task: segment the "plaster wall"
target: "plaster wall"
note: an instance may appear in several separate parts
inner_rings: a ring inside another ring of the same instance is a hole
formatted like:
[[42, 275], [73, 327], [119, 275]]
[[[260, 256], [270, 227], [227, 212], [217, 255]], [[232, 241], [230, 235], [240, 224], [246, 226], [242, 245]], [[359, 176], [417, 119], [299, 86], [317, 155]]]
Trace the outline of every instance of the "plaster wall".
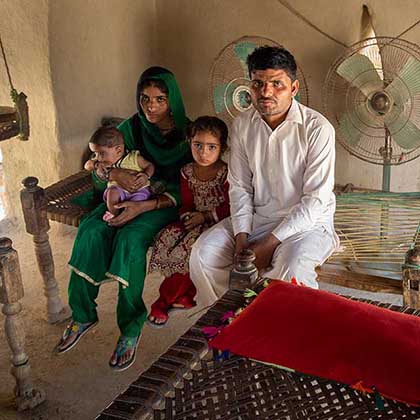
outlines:
[[82, 152], [87, 148], [88, 140], [103, 116], [129, 117], [135, 110], [135, 87], [140, 73], [147, 67], [154, 63], [155, 41], [155, 1], [123, 0], [73, 0], [71, 1], [50, 1], [50, 22], [49, 27], [50, 59], [54, 99], [56, 104], [58, 125], [58, 139], [61, 152], [60, 176], [66, 176], [80, 169]]
[[[17, 138], [13, 138], [0, 143], [0, 147], [3, 153], [3, 161], [7, 196], [9, 204], [7, 210], [8, 216], [12, 219], [20, 216], [19, 190], [21, 189], [21, 180], [28, 175], [33, 175], [39, 178], [45, 186], [57, 179], [59, 170], [56, 115], [52, 89], [49, 59], [48, 26], [48, 0], [33, 1], [29, 0], [0, 0], [0, 8], [1, 34], [9, 65], [13, 83], [16, 89], [23, 92], [27, 95], [30, 115], [30, 137], [28, 141], [21, 141]], [[0, 104], [5, 105], [13, 105], [9, 95], [10, 89], [3, 62], [0, 60]]]
[[[135, 88], [140, 72], [155, 62], [155, 1], [123, 0], [74, 0], [70, 1], [42, 0], [0, 0], [1, 33], [15, 87], [28, 95], [31, 135], [27, 142], [11, 139], [0, 144], [3, 155], [8, 201], [7, 215], [9, 219], [21, 218], [19, 197], [20, 181], [28, 175], [37, 176], [41, 186], [46, 186], [80, 169], [83, 153], [87, 148], [88, 139], [104, 115], [126, 117], [135, 111]], [[0, 100], [2, 105], [12, 105], [10, 98], [6, 73], [0, 61]]]
[[[224, 46], [243, 35], [257, 35], [275, 40], [292, 51], [304, 72], [309, 89], [310, 106], [322, 112], [322, 87], [330, 65], [345, 51], [344, 47], [322, 35], [293, 14], [277, 0], [195, 0], [157, 0], [157, 20], [158, 24], [157, 39], [160, 62], [174, 71], [180, 83], [190, 118], [213, 112], [207, 98], [210, 69], [215, 58]], [[348, 46], [360, 40], [362, 12], [362, 4], [368, 4], [377, 36], [396, 36], [413, 24], [420, 16], [419, 0], [351, 0], [332, 2], [328, 0], [293, 0], [290, 4], [315, 25], [331, 36]], [[336, 181], [342, 184], [349, 183], [370, 188], [382, 188], [382, 167], [364, 162], [351, 156], [337, 143]], [[391, 189], [395, 191], [407, 191], [420, 190], [420, 159], [392, 169]], [[420, 44], [420, 24], [404, 36], [407, 40]]]

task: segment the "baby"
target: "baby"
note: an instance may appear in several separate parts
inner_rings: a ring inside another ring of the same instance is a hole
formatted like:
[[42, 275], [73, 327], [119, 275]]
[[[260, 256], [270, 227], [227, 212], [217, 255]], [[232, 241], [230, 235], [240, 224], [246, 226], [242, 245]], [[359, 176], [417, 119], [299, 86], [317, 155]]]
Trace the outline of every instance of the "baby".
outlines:
[[154, 165], [150, 162], [143, 158], [137, 150], [130, 151], [126, 151], [122, 134], [115, 127], [99, 127], [92, 136], [89, 142], [89, 149], [95, 153], [93, 157], [85, 163], [84, 168], [90, 171], [96, 170], [97, 174], [103, 178], [108, 178], [109, 168], [123, 168], [141, 172], [144, 179], [144, 186], [135, 192], [131, 193], [122, 188], [114, 181], [109, 182], [103, 196], [108, 208], [103, 217], [103, 221], [108, 221], [115, 217], [120, 211], [114, 206], [123, 201], [143, 201], [148, 199], [151, 195], [149, 178], [154, 174]]

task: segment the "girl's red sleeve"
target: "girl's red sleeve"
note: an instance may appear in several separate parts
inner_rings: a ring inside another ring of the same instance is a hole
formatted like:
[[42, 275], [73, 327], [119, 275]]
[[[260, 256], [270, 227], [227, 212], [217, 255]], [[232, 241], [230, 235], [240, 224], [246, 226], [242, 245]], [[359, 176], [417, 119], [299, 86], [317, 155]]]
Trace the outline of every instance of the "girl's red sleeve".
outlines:
[[185, 175], [181, 169], [181, 180], [180, 184], [181, 200], [181, 206], [179, 210], [179, 213], [180, 217], [185, 213], [195, 211], [194, 198], [187, 179]]

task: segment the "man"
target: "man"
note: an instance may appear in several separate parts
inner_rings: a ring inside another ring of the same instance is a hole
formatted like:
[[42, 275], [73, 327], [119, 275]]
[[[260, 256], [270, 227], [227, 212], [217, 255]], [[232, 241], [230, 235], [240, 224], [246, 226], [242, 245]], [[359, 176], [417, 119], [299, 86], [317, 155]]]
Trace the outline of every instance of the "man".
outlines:
[[232, 126], [229, 171], [231, 216], [204, 233], [194, 245], [190, 260], [190, 273], [198, 291], [197, 299], [200, 304], [209, 305], [224, 294], [227, 289], [234, 256], [247, 247], [256, 253], [256, 265], [262, 275], [269, 278], [290, 281], [294, 277], [298, 283], [318, 289], [315, 270], [334, 250], [338, 241], [333, 226], [333, 217], [335, 209], [334, 183], [335, 135], [332, 125], [319, 113], [298, 103], [294, 98], [299, 90], [299, 82], [296, 77], [296, 64], [292, 55], [284, 48], [262, 46], [248, 56], [247, 62], [251, 83], [252, 108], [235, 119]]

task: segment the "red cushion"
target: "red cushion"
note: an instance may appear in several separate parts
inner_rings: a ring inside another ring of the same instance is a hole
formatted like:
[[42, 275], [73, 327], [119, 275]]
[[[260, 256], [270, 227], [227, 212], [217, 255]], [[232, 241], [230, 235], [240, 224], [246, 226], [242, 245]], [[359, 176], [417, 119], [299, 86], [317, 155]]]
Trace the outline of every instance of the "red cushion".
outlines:
[[372, 305], [354, 301], [326, 292], [278, 281], [271, 283], [236, 319], [210, 342], [213, 347], [247, 357], [291, 368], [302, 373], [326, 378], [353, 386], [357, 389], [374, 390], [387, 397], [415, 405], [420, 405], [420, 317], [399, 313]]

